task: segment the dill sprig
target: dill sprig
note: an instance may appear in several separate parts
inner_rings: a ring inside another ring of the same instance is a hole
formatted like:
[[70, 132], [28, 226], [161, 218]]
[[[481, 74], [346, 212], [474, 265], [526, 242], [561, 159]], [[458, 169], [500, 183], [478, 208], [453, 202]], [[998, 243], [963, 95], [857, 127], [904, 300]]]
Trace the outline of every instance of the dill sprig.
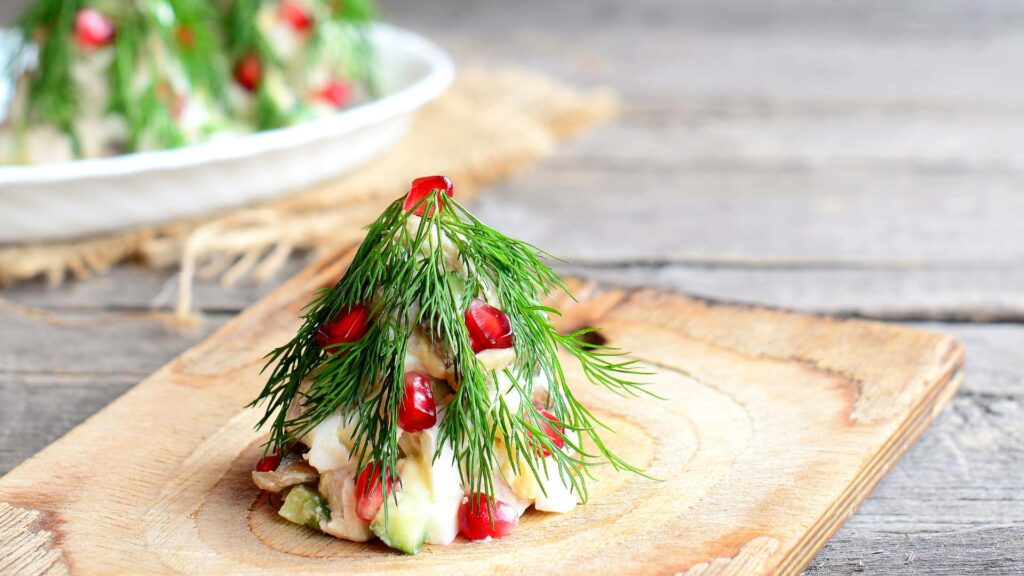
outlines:
[[[181, 64], [192, 85], [194, 91], [202, 91], [208, 96], [218, 96], [222, 95], [229, 80], [229, 73], [217, 24], [218, 16], [216, 8], [207, 0], [168, 0], [174, 14], [174, 27], [164, 26], [161, 31], [165, 44], [173, 48], [175, 57]], [[224, 102], [226, 106], [230, 107], [230, 102]]]
[[278, 128], [289, 124], [289, 112], [274, 97], [270, 88], [271, 84], [266, 80], [267, 76], [283, 69], [284, 64], [274, 49], [272, 44], [260, 28], [259, 13], [266, 0], [233, 0], [228, 3], [223, 15], [223, 27], [228, 57], [231, 62], [237, 62], [244, 57], [256, 57], [261, 64], [263, 79], [255, 91], [255, 109], [253, 120], [257, 129], [262, 130]]
[[[499, 467], [496, 439], [502, 444], [514, 474], [532, 473], [539, 480], [556, 472], [584, 502], [588, 498], [584, 472], [603, 461], [620, 470], [642, 473], [609, 450], [599, 434], [606, 426], [574, 396], [558, 358], [561, 352], [577, 360], [589, 381], [624, 396], [651, 394], [638, 379], [649, 373], [619, 350], [587, 342], [589, 329], [563, 335], [548, 320], [559, 311], [543, 305], [540, 298], [554, 290], [573, 295], [545, 262], [550, 256], [537, 248], [487, 227], [456, 201], [446, 198], [443, 209], [414, 220], [397, 199], [370, 227], [345, 275], [335, 286], [319, 291], [304, 311], [303, 323], [293, 340], [269, 353], [265, 371], [270, 370], [267, 384], [250, 406], [267, 405], [258, 426], [271, 425], [266, 451], [284, 451], [337, 410], [354, 421], [353, 456], [361, 470], [371, 462], [378, 463], [382, 482], [388, 469], [397, 481], [398, 417], [402, 393], [406, 344], [414, 330], [421, 329], [443, 347], [452, 363], [457, 392], [446, 407], [439, 426], [438, 458], [445, 443], [451, 447], [463, 481], [470, 491], [494, 495], [494, 473]], [[472, 300], [489, 292], [496, 295], [513, 328], [516, 362], [500, 374], [488, 371], [473, 352], [463, 315]], [[361, 339], [322, 350], [315, 340], [318, 328], [357, 303], [370, 306], [371, 325]], [[549, 382], [548, 405], [566, 431], [557, 433], [569, 449], [557, 449], [545, 430], [546, 419], [532, 403], [534, 380], [541, 375]], [[585, 450], [582, 439], [589, 439], [592, 451]], [[459, 262], [452, 262], [454, 246]]]
[[[374, 71], [376, 67], [374, 51], [367, 32], [367, 26], [374, 18], [376, 14], [375, 6], [371, 0], [329, 0], [326, 4], [332, 26], [317, 27], [317, 34], [313, 37], [314, 45], [327, 46], [335, 46], [341, 53], [334, 56], [345, 62], [347, 76], [357, 84], [364, 86], [370, 97], [378, 97], [379, 91]], [[322, 37], [327, 34], [333, 35], [333, 42], [322, 42]]]
[[35, 42], [39, 47], [37, 72], [29, 79], [23, 120], [18, 123], [19, 129], [16, 136], [20, 142], [24, 137], [24, 127], [34, 118], [54, 125], [68, 136], [75, 156], [81, 156], [82, 144], [73, 122], [79, 111], [76, 83], [73, 79], [71, 65], [74, 47], [70, 34], [64, 32], [72, 29], [79, 2], [64, 0], [38, 0], [25, 11], [19, 20], [18, 26], [22, 30], [23, 50], [27, 48], [27, 42]]

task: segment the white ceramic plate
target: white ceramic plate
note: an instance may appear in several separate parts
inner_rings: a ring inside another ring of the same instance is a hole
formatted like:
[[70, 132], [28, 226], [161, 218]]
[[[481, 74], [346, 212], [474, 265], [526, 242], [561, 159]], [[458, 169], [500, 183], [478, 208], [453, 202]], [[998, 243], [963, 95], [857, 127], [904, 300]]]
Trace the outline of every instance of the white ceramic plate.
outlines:
[[454, 67], [448, 55], [430, 41], [414, 33], [378, 23], [370, 31], [376, 51], [381, 98], [317, 120], [285, 128], [171, 150], [33, 166], [0, 166], [0, 244], [72, 237], [154, 223], [221, 210], [277, 196], [346, 173], [377, 156], [396, 143], [409, 126], [415, 112], [446, 89], [454, 77]]

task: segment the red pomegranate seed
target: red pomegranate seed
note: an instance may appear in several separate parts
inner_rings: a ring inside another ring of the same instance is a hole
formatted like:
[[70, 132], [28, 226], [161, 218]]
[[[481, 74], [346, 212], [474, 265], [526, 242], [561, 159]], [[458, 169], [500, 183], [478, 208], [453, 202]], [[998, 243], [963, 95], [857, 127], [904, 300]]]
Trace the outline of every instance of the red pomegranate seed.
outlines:
[[398, 416], [398, 422], [400, 427], [407, 432], [418, 432], [432, 427], [437, 422], [436, 406], [429, 377], [417, 371], [405, 372], [403, 397]]
[[174, 119], [179, 119], [184, 111], [188, 103], [188, 99], [185, 94], [177, 93], [172, 85], [167, 82], [161, 81], [155, 85], [154, 90], [159, 99], [165, 104]]
[[[429, 215], [433, 215], [434, 205], [433, 200], [428, 200], [416, 207], [419, 202], [437, 189], [450, 197], [454, 197], [453, 186], [449, 178], [445, 176], [438, 175], [418, 178], [413, 181], [410, 190], [405, 199], [403, 209], [407, 211], [411, 210], [415, 207], [414, 215], [423, 216], [425, 211]], [[439, 195], [437, 200], [440, 210], [444, 207], [443, 195]]]
[[99, 11], [91, 8], [86, 8], [78, 11], [75, 20], [75, 36], [77, 41], [81, 46], [92, 49], [104, 46], [112, 43], [116, 35], [116, 30], [112, 21]]
[[279, 464], [281, 457], [279, 454], [269, 454], [260, 459], [255, 466], [255, 470], [259, 472], [267, 472], [276, 470]]
[[262, 65], [257, 56], [250, 54], [239, 60], [234, 69], [234, 77], [237, 82], [246, 89], [250, 91], [255, 91], [261, 83], [263, 74]]
[[356, 515], [363, 521], [368, 523], [372, 521], [383, 503], [384, 497], [392, 492], [392, 482], [389, 471], [385, 472], [386, 478], [385, 482], [386, 491], [382, 490], [380, 478], [380, 466], [376, 463], [371, 463], [358, 475], [355, 486], [356, 506]]
[[500, 310], [478, 299], [474, 299], [465, 312], [465, 321], [470, 337], [473, 352], [477, 353], [484, 350], [509, 348], [514, 345], [514, 337], [508, 316]]
[[[565, 444], [564, 436], [565, 428], [561, 424], [554, 414], [543, 408], [538, 411], [544, 418], [553, 423], [554, 427], [546, 422], [542, 422], [541, 425], [550, 440], [555, 447], [559, 449], [563, 448]], [[546, 447], [540, 447], [536, 452], [542, 457], [550, 456], [550, 452]], [[558, 432], [554, 431], [557, 427]]]
[[304, 6], [299, 3], [292, 0], [285, 0], [280, 4], [279, 15], [282, 20], [286, 22], [296, 31], [302, 33], [308, 32], [311, 28], [313, 24], [313, 17]]
[[[359, 304], [345, 309], [332, 320], [322, 325], [318, 330], [316, 336], [317, 342], [322, 349], [327, 349], [331, 346], [339, 344], [357, 341], [367, 332], [367, 327], [370, 310], [367, 306]], [[329, 353], [334, 353], [334, 350], [328, 350]]]
[[315, 93], [315, 97], [336, 108], [341, 108], [347, 103], [351, 94], [351, 87], [346, 83], [339, 80], [330, 81]]
[[482, 540], [488, 538], [500, 538], [513, 532], [518, 524], [518, 515], [514, 507], [504, 502], [495, 500], [493, 504], [489, 498], [483, 493], [475, 493], [463, 499], [459, 509], [458, 518], [460, 531], [467, 538], [471, 540]]
[[181, 46], [188, 48], [194, 47], [195, 41], [195, 33], [191, 27], [184, 25], [179, 25], [175, 30], [175, 35], [176, 39]]
[[174, 119], [179, 120], [188, 105], [188, 97], [183, 94], [176, 94], [173, 100], [171, 108], [172, 116]]

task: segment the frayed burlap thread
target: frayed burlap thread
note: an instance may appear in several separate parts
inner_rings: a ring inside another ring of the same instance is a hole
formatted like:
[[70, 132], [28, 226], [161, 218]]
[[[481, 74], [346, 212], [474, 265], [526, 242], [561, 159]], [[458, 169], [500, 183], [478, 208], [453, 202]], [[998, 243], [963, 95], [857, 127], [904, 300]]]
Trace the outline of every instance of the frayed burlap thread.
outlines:
[[444, 172], [455, 180], [460, 199], [468, 199], [483, 186], [505, 177], [549, 153], [557, 142], [611, 117], [617, 108], [614, 96], [606, 92], [580, 92], [540, 75], [519, 71], [492, 72], [476, 70], [462, 73], [450, 90], [418, 115], [407, 136], [391, 151], [344, 178], [265, 203], [218, 215], [73, 240], [0, 247], [0, 285], [41, 277], [52, 284], [105, 271], [119, 262], [133, 260], [152, 267], [181, 266], [177, 316], [186, 318], [192, 309], [191, 286], [196, 277], [215, 278], [228, 285], [244, 279], [263, 281], [273, 277], [294, 250], [334, 251], [359, 241], [367, 224], [417, 176]]

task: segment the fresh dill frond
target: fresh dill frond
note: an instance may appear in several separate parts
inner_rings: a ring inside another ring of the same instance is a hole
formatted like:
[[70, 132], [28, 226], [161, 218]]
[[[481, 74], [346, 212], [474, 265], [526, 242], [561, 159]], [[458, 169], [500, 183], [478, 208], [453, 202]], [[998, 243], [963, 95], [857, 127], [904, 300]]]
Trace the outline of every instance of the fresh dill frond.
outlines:
[[23, 122], [19, 124], [24, 127], [36, 120], [52, 124], [68, 135], [75, 156], [80, 156], [82, 151], [81, 141], [74, 125], [74, 121], [79, 112], [78, 90], [72, 74], [72, 61], [75, 48], [70, 34], [80, 2], [68, 0], [38, 0], [25, 11], [19, 20], [23, 41], [35, 43], [39, 47], [37, 71], [29, 79]]

